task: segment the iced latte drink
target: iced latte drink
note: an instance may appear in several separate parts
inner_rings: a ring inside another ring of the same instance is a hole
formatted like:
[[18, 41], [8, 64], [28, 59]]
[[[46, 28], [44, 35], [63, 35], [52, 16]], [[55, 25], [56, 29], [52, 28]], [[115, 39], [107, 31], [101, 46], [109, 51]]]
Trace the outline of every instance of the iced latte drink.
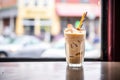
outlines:
[[74, 67], [78, 67], [82, 66], [83, 60], [84, 62], [85, 48], [85, 43], [86, 33], [85, 29], [82, 28], [83, 23], [85, 20], [85, 18], [87, 14], [87, 12], [85, 12], [82, 16], [82, 17], [79, 24], [77, 28], [75, 28], [71, 25], [68, 25], [66, 29], [64, 31], [65, 40], [66, 44], [65, 43], [66, 49], [65, 48], [66, 52], [66, 60], [69, 66]]
[[69, 66], [74, 66], [78, 67], [81, 66], [84, 59], [85, 49], [85, 43], [86, 33], [85, 29], [82, 29], [78, 30], [72, 27], [68, 27], [70, 28], [66, 28], [64, 31], [65, 41], [66, 43], [65, 44], [66, 50], [65, 48], [66, 52], [66, 60]]

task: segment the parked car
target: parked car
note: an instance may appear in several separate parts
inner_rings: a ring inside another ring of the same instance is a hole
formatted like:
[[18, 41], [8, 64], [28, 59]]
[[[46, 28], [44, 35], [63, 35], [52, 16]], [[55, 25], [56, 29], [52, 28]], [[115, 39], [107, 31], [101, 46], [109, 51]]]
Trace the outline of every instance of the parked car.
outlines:
[[7, 44], [13, 43], [11, 42], [15, 39], [14, 38], [10, 37], [5, 37], [2, 35], [0, 35], [0, 45]]
[[[62, 39], [61, 39], [54, 44], [50, 49], [48, 49], [42, 53], [41, 57], [47, 58], [45, 57], [58, 58], [65, 58], [65, 41], [63, 37]], [[85, 44], [85, 58], [100, 58], [100, 52], [97, 48], [96, 50], [86, 39]]]
[[40, 57], [41, 53], [45, 50], [49, 48], [50, 45], [47, 43], [41, 41], [37, 38], [34, 36], [19, 36], [21, 37], [16, 37], [16, 39], [10, 44], [8, 44], [0, 45], [0, 57]]

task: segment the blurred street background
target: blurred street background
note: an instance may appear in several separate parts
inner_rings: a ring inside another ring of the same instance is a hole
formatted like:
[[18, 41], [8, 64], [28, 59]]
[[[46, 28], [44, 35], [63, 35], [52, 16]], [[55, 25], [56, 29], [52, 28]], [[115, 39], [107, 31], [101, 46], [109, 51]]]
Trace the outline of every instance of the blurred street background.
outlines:
[[[100, 47], [101, 39], [101, 7], [100, 0], [0, 0], [0, 57], [33, 57], [37, 58], [42, 56], [43, 57], [49, 57], [51, 56], [58, 57], [61, 55], [56, 55], [51, 53], [56, 53], [55, 49], [54, 52], [50, 53], [48, 52], [51, 52], [46, 50], [55, 48], [53, 46], [60, 45], [55, 43], [57, 42], [58, 43], [64, 36], [63, 32], [65, 28], [66, 28], [68, 24], [72, 24], [75, 28], [78, 25], [82, 15], [86, 10], [88, 14], [83, 26], [86, 30], [86, 43], [90, 44], [87, 46], [86, 51], [88, 48], [88, 53], [86, 54], [86, 58], [100, 58], [100, 51], [101, 45]], [[94, 51], [90, 53], [89, 52], [90, 50]], [[60, 54], [65, 54], [64, 52]], [[58, 52], [59, 51], [60, 49], [56, 51]], [[64, 46], [63, 48], [62, 50], [64, 50]], [[48, 53], [44, 52], [47, 51]], [[63, 44], [64, 45], [64, 41]]]

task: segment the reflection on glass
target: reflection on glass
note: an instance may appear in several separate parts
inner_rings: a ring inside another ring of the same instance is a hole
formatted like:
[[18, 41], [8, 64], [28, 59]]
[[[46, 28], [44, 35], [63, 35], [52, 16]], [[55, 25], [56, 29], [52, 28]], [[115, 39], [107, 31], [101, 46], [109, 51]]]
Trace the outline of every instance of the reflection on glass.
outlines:
[[66, 80], [84, 80], [84, 72], [83, 67], [71, 67], [67, 66], [66, 69]]

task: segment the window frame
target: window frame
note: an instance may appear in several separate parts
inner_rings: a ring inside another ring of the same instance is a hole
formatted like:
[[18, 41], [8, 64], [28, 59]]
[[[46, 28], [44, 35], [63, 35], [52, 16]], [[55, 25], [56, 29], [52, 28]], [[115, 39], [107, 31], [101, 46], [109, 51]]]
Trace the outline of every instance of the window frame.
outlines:
[[[85, 61], [108, 61], [108, 27], [105, 27], [109, 25], [107, 24], [108, 22], [108, 7], [109, 9], [108, 5], [108, 1], [110, 0], [101, 0], [102, 7], [101, 8], [101, 15], [102, 13], [101, 20], [101, 55], [102, 55], [100, 59], [85, 59]], [[43, 61], [64, 61], [67, 59], [63, 58], [0, 58], [0, 62], [27, 62], [25, 61], [29, 62], [34, 61], [32, 62]]]

